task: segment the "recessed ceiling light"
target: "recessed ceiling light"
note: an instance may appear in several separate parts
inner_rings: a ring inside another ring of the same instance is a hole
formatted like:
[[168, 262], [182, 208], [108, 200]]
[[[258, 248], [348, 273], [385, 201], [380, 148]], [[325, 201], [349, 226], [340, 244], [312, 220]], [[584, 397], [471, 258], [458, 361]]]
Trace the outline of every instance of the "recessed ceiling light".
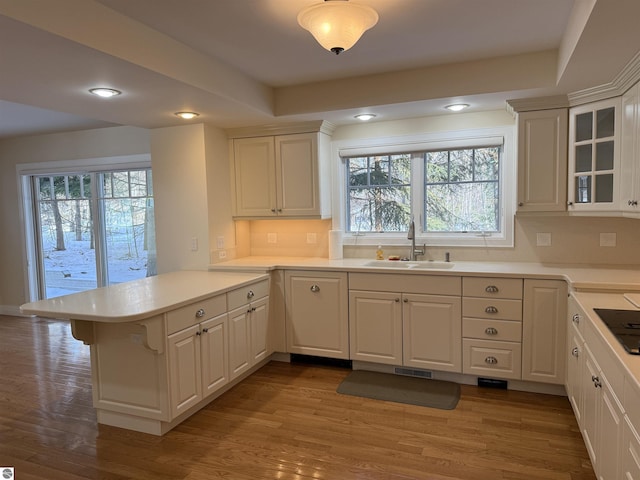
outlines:
[[121, 94], [122, 92], [118, 90], [109, 88], [100, 87], [98, 88], [93, 88], [89, 90], [90, 93], [104, 98], [108, 98], [116, 96]]
[[471, 105], [467, 104], [452, 104], [444, 107], [445, 108], [451, 111], [457, 112], [469, 107]]
[[175, 115], [183, 119], [188, 120], [192, 119], [199, 116], [199, 114], [195, 112], [182, 111], [180, 112], [176, 112]]
[[362, 121], [367, 121], [372, 119], [376, 117], [376, 115], [374, 114], [368, 113], [366, 113], [362, 114], [358, 114], [353, 117]]

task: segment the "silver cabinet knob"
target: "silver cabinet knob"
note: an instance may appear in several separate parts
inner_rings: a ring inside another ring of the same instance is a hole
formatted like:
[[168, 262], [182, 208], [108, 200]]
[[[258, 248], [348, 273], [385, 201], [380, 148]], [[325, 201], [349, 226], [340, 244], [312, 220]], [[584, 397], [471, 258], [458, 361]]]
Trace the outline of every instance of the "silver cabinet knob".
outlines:
[[404, 303], [408, 303], [410, 301], [406, 298], [404, 298], [403, 301]]
[[400, 302], [400, 298], [396, 298], [393, 300], [397, 303], [399, 303]]
[[315, 284], [310, 287], [310, 291], [316, 293], [320, 291], [320, 287], [316, 284]]
[[247, 293], [247, 298], [250, 299], [254, 297], [255, 295], [253, 291], [251, 290], [250, 289]]
[[273, 209], [272, 207], [271, 212], [275, 214], [276, 213], [276, 209], [274, 207]]
[[494, 365], [498, 363], [497, 357], [489, 356], [485, 358], [485, 363], [489, 364], [490, 365]]
[[580, 315], [576, 313], [572, 316], [572, 320], [575, 324], [579, 324], [580, 322]]
[[601, 388], [602, 386], [602, 384], [598, 376], [593, 375], [592, 378], [592, 382], [594, 383], [594, 387], [597, 388]]
[[485, 333], [488, 335], [496, 335], [498, 334], [498, 330], [496, 328], [492, 327], [489, 327], [485, 329]]
[[498, 313], [498, 309], [494, 306], [489, 306], [485, 308], [485, 312], [489, 314], [494, 314]]
[[519, 202], [518, 205], [519, 206], [521, 207], [524, 206], [524, 202]]
[[574, 347], [571, 351], [571, 355], [575, 357], [579, 357], [579, 351], [578, 347]]
[[205, 310], [201, 308], [202, 309], [198, 309], [195, 314], [196, 318], [202, 318], [205, 314]]
[[487, 293], [495, 293], [499, 292], [499, 288], [497, 286], [493, 285], [490, 285], [486, 287], [485, 290]]

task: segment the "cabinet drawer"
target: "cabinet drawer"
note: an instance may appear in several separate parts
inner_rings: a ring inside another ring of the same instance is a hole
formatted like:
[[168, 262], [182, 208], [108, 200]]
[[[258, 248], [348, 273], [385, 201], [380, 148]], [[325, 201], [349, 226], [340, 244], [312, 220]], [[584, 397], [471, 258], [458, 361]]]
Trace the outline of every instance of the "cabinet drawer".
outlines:
[[463, 337], [490, 340], [520, 342], [522, 337], [521, 323], [507, 320], [480, 319], [476, 318], [463, 318]]
[[269, 280], [263, 280], [231, 291], [227, 293], [228, 310], [232, 310], [248, 303], [259, 299], [268, 295], [269, 293]]
[[219, 295], [167, 312], [167, 333], [168, 335], [219, 315], [224, 314], [227, 310], [227, 304], [225, 295]]
[[473, 297], [503, 298], [508, 299], [522, 299], [523, 295], [523, 279], [503, 278], [475, 277], [463, 277], [463, 295]]
[[461, 293], [461, 277], [455, 276], [433, 275], [385, 274], [379, 274], [351, 273], [349, 276], [349, 289], [354, 290], [397, 292], [440, 295], [452, 295], [459, 296]]
[[509, 320], [522, 320], [522, 300], [516, 300], [495, 299], [477, 298], [473, 298], [463, 297], [463, 317], [487, 318]]
[[521, 343], [492, 341], [470, 339], [463, 339], [463, 374], [485, 375], [500, 378], [517, 379], [521, 379]]

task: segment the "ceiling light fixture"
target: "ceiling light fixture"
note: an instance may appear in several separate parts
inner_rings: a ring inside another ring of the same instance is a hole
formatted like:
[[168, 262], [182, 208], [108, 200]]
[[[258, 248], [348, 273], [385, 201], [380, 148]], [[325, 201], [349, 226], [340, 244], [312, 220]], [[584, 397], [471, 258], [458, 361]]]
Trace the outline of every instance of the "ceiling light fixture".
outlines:
[[195, 112], [183, 111], [179, 112], [176, 112], [175, 115], [183, 119], [188, 120], [192, 119], [199, 116], [199, 114]]
[[374, 114], [369, 113], [366, 113], [362, 114], [358, 114], [353, 117], [362, 121], [368, 121], [376, 117], [376, 115]]
[[350, 48], [358, 41], [365, 31], [374, 26], [378, 21], [379, 17], [376, 11], [370, 7], [349, 2], [349, 0], [326, 0], [322, 3], [310, 6], [304, 9], [299, 13], [297, 18], [299, 25], [311, 33], [321, 46], [337, 55]]
[[469, 107], [471, 105], [467, 104], [453, 104], [443, 107], [451, 111], [456, 112], [460, 111]]
[[110, 88], [100, 87], [98, 88], [93, 88], [89, 90], [90, 93], [97, 96], [104, 98], [110, 98], [121, 94], [122, 92], [118, 90]]

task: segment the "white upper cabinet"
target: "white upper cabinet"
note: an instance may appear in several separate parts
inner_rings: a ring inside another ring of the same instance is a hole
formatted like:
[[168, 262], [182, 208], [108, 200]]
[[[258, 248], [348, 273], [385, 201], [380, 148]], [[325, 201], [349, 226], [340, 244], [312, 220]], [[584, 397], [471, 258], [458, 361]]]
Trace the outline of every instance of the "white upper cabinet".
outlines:
[[235, 138], [231, 141], [233, 145], [233, 160], [234, 212], [235, 218], [329, 218], [331, 214], [331, 205], [330, 137], [322, 131], [289, 134]]
[[622, 118], [621, 141], [621, 183], [620, 208], [625, 215], [632, 216], [640, 216], [640, 97], [640, 84], [635, 84], [622, 98], [621, 114]]
[[529, 212], [561, 212], [566, 211], [567, 194], [567, 146], [568, 108], [557, 108], [548, 110], [520, 112], [517, 117], [518, 129], [518, 213]]
[[621, 98], [610, 99], [575, 107], [570, 110], [569, 134], [568, 211], [574, 213], [619, 214], [621, 182], [620, 149], [620, 123]]

